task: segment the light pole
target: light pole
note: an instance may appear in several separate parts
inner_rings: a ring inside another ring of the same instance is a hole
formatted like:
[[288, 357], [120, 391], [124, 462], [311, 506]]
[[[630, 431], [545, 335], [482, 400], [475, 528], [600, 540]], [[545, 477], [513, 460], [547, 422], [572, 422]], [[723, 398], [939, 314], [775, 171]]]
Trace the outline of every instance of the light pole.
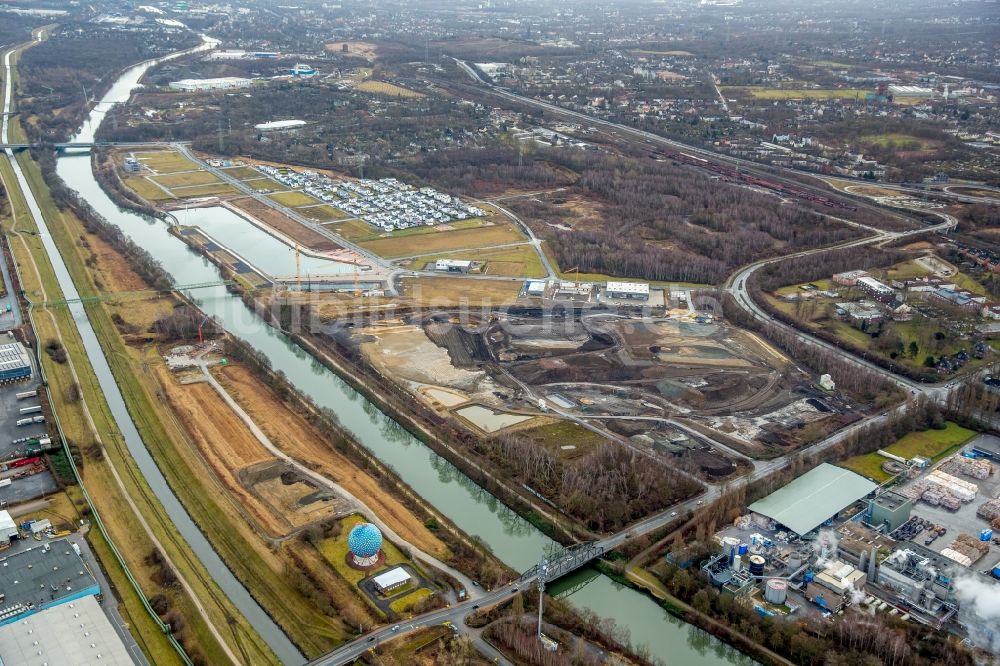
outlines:
[[542, 626], [543, 604], [545, 585], [548, 568], [548, 559], [543, 559], [539, 565], [539, 572], [537, 580], [537, 584], [539, 592], [538, 616], [537, 637], [541, 641], [542, 631]]

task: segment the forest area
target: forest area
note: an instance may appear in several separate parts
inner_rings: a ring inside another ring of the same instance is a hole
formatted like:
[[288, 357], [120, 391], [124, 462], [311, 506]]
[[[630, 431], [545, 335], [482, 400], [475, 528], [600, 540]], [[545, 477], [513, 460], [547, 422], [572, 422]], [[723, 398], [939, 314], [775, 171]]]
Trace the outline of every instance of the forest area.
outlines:
[[112, 84], [117, 73], [133, 64], [172, 52], [197, 45], [199, 38], [194, 33], [160, 27], [148, 29], [111, 26], [81, 25], [67, 23], [61, 25], [43, 42], [25, 51], [19, 62], [21, 93], [20, 107], [24, 118], [33, 117], [33, 121], [23, 123], [26, 132], [33, 141], [54, 142], [65, 140], [78, 128], [93, 101], [100, 98]]
[[[586, 272], [641, 279], [706, 283], [720, 283], [737, 267], [751, 261], [791, 251], [841, 242], [859, 236], [857, 230], [796, 205], [781, 205], [774, 196], [722, 183], [688, 168], [644, 157], [555, 148], [520, 156], [515, 149], [497, 148], [485, 151], [456, 150], [431, 154], [385, 170], [395, 176], [404, 170], [432, 185], [471, 196], [483, 196], [511, 188], [534, 189], [566, 187], [558, 196], [511, 199], [505, 203], [549, 243], [559, 264]], [[572, 194], [592, 204], [598, 224], [578, 223], [573, 211], [561, 204]]]
[[[255, 86], [253, 96], [213, 93], [146, 92], [137, 94], [130, 104], [116, 108], [97, 136], [102, 139], [125, 141], [175, 140], [192, 141], [195, 148], [227, 156], [243, 156], [325, 168], [395, 159], [401, 155], [422, 154], [454, 145], [479, 144], [483, 141], [477, 130], [481, 129], [487, 110], [432, 96], [399, 99], [366, 93], [324, 83], [283, 80]], [[309, 124], [295, 132], [262, 134], [253, 127], [261, 122], [293, 118], [303, 120]], [[157, 69], [150, 74], [151, 82], [161, 83], [170, 78]], [[178, 77], [190, 70], [176, 71]]]
[[38, 17], [22, 16], [7, 14], [0, 23], [0, 48], [31, 40], [31, 32], [33, 28], [42, 25], [44, 20]]
[[534, 442], [515, 433], [506, 433], [492, 438], [481, 438], [472, 447], [511, 476], [548, 498], [563, 511], [581, 521], [590, 529], [602, 532], [610, 532], [624, 528], [629, 523], [691, 496], [700, 490], [698, 484], [664, 465], [644, 463], [634, 451], [620, 446], [603, 446], [575, 461], [565, 462]]

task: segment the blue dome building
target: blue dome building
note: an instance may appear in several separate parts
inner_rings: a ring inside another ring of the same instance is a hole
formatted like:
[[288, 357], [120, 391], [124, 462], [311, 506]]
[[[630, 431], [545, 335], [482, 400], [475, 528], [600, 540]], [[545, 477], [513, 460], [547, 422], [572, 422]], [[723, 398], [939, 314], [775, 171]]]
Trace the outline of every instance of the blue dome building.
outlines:
[[369, 568], [377, 564], [380, 558], [380, 550], [383, 538], [381, 533], [377, 527], [370, 523], [360, 523], [352, 528], [348, 536], [348, 545], [354, 565], [361, 568]]

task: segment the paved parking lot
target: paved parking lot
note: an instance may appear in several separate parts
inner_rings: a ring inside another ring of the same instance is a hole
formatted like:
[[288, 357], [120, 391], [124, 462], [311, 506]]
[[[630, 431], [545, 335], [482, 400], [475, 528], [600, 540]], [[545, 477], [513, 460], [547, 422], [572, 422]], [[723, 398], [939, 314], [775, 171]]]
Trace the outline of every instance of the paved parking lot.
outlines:
[[[40, 382], [38, 376], [37, 367], [33, 367], [33, 375], [30, 380], [0, 384], [0, 460], [5, 460], [24, 449], [25, 443], [14, 444], [13, 440], [28, 437], [47, 437], [49, 424], [45, 423], [17, 426], [16, 422], [25, 416], [20, 414], [19, 409], [42, 404], [37, 396], [18, 400], [16, 394], [38, 389]], [[0, 488], [0, 507], [9, 506], [48, 494], [58, 489], [58, 485], [50, 472], [46, 471], [31, 476], [15, 480], [8, 486]], [[0, 478], [8, 477], [17, 472], [13, 469], [0, 474]], [[33, 366], [37, 363], [32, 356]]]

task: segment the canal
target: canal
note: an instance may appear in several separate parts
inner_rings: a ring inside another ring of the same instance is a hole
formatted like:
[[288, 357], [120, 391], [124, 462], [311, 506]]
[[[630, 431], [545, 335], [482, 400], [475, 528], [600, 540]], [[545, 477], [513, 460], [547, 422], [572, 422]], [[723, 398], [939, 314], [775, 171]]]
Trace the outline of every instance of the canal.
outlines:
[[[320, 406], [331, 410], [347, 430], [380, 460], [393, 467], [407, 484], [467, 533], [480, 537], [502, 561], [521, 572], [538, 562], [553, 545], [552, 541], [435, 453], [298, 346], [265, 323], [225, 289], [220, 287], [187, 294], [208, 314], [217, 318], [229, 333], [243, 339], [268, 357], [273, 368], [282, 370], [293, 385]], [[753, 663], [753, 661], [704, 632], [668, 614], [646, 596], [619, 585], [590, 568], [552, 586], [552, 593], [563, 595], [576, 607], [589, 609], [627, 628], [634, 643], [646, 646], [652, 656], [662, 663], [680, 666]], [[58, 158], [57, 170], [65, 182], [102, 215], [157, 259], [178, 284], [216, 281], [220, 276], [217, 268], [167, 231], [167, 224], [119, 208], [101, 189], [93, 174], [89, 154], [70, 154]], [[90, 141], [111, 105], [126, 100], [150, 64], [144, 64], [126, 71], [90, 115], [75, 140]], [[225, 232], [218, 240], [226, 245], [232, 232]]]

